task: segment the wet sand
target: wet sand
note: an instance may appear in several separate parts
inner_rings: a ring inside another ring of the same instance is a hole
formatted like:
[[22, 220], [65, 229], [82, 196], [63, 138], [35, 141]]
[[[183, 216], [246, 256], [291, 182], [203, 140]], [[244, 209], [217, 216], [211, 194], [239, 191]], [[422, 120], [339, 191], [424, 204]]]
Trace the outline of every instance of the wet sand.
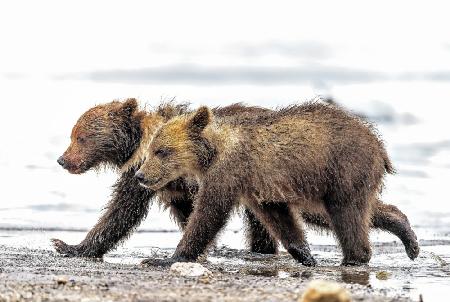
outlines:
[[[312, 251], [319, 264], [317, 268], [307, 268], [297, 263], [285, 252], [272, 256], [251, 253], [245, 250], [236, 250], [223, 247], [211, 250], [206, 260], [200, 262], [212, 272], [212, 277], [203, 278], [174, 276], [168, 268], [144, 267], [139, 265], [140, 261], [149, 255], [134, 249], [120, 249], [116, 252], [109, 254], [100, 262], [87, 259], [61, 257], [48, 249], [35, 249], [5, 245], [0, 245], [0, 301], [197, 301], [297, 301], [310, 281], [317, 279], [336, 281], [349, 290], [354, 301], [418, 301], [421, 293], [425, 301], [432, 301], [440, 295], [436, 289], [447, 290], [450, 273], [449, 259], [444, 257], [450, 246], [450, 241], [421, 241], [422, 250], [418, 259], [413, 262], [406, 258], [402, 245], [395, 243], [374, 244], [374, 256], [369, 266], [361, 267], [339, 267], [340, 253], [335, 246], [312, 246]], [[174, 250], [153, 248], [152, 255], [159, 258], [170, 255]]]

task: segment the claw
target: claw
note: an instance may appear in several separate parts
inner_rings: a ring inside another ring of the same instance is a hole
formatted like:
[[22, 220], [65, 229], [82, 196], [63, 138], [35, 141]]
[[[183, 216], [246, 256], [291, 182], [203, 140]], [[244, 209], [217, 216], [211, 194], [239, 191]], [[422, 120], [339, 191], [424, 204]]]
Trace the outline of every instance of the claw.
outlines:
[[418, 257], [420, 250], [419, 246], [416, 244], [417, 245], [410, 246], [406, 248], [406, 252], [408, 256], [411, 260], [413, 260]]
[[57, 250], [60, 254], [66, 245], [64, 242], [58, 239], [53, 239], [55, 238], [51, 239], [53, 245], [56, 250]]
[[301, 246], [293, 245], [288, 248], [288, 251], [294, 258], [305, 266], [311, 267], [317, 265], [317, 263], [313, 256], [311, 255], [310, 250], [308, 246]]
[[313, 267], [317, 266], [317, 264], [316, 260], [312, 257], [310, 258], [305, 260], [301, 263], [305, 266]]
[[51, 241], [55, 249], [58, 253], [63, 255], [66, 256], [75, 256], [76, 254], [76, 253], [75, 249], [71, 246], [67, 244], [61, 240], [53, 238], [52, 237]]

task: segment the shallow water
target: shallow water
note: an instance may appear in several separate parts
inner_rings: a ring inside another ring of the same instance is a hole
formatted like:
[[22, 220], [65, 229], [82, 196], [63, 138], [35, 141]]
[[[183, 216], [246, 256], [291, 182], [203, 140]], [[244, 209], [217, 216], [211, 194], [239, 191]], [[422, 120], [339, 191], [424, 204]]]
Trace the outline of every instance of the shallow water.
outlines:
[[[317, 268], [305, 268], [294, 261], [289, 255], [284, 252], [277, 256], [272, 256], [252, 254], [242, 250], [231, 250], [224, 248], [212, 251], [207, 259], [207, 263], [216, 268], [219, 267], [225, 271], [261, 277], [290, 278], [298, 278], [305, 280], [322, 279], [345, 283], [350, 285], [355, 284], [364, 286], [368, 292], [372, 290], [384, 292], [389, 296], [401, 296], [417, 300], [420, 294], [427, 301], [439, 300], [448, 293], [450, 273], [450, 237], [447, 241], [421, 241], [421, 255], [413, 262], [407, 258], [401, 245], [397, 244], [377, 244], [374, 248], [374, 255], [368, 266], [354, 268], [350, 267], [340, 267], [341, 255], [335, 246], [321, 245], [313, 245], [311, 249], [319, 264]], [[137, 254], [133, 257], [125, 256], [120, 252], [105, 258], [106, 262], [115, 263], [138, 264], [143, 257]], [[160, 250], [153, 248], [147, 250], [154, 257], [163, 257], [169, 255], [173, 250]]]

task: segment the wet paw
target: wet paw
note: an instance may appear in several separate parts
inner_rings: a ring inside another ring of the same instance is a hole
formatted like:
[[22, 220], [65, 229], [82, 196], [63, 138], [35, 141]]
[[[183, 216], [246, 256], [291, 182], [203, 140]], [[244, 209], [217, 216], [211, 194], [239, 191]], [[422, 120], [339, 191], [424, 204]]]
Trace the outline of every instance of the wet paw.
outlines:
[[266, 254], [277, 254], [278, 251], [276, 246], [275, 245], [259, 246], [255, 246], [257, 245], [253, 246], [252, 245], [251, 252], [255, 253]]
[[58, 253], [67, 257], [74, 257], [78, 256], [78, 252], [76, 248], [76, 246], [69, 245], [62, 241], [63, 240], [55, 239], [51, 239], [53, 245], [55, 249]]
[[411, 260], [413, 260], [417, 258], [419, 254], [420, 250], [419, 246], [418, 246], [417, 242], [413, 242], [415, 243], [406, 246], [405, 244], [405, 249], [408, 256]]
[[305, 259], [302, 261], [301, 262], [304, 266], [313, 267], [313, 266], [317, 266], [317, 263], [315, 259], [311, 256], [309, 258]]
[[293, 247], [288, 248], [288, 251], [294, 258], [295, 259], [301, 263], [302, 263], [302, 265], [311, 267], [312, 266], [316, 266], [317, 264], [316, 260], [313, 257], [310, 252], [310, 248], [306, 246], [302, 247], [297, 247], [295, 246]]
[[342, 261], [341, 265], [344, 266], [360, 266], [367, 265], [369, 262], [371, 258], [371, 252], [370, 248], [360, 248], [362, 249], [355, 250], [351, 250], [343, 251], [344, 255], [343, 261]]

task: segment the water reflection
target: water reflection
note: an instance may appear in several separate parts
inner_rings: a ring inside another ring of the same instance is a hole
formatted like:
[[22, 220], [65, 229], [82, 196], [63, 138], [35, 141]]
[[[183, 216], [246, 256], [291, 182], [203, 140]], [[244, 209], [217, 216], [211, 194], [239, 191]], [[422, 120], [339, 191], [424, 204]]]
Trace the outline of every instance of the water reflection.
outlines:
[[369, 278], [370, 280], [370, 272], [368, 271], [363, 271], [347, 270], [345, 269], [341, 271], [341, 281], [345, 283], [365, 285], [365, 286], [370, 285]]
[[257, 267], [259, 268], [248, 267], [250, 268], [245, 268], [239, 271], [242, 273], [248, 275], [256, 276], [269, 277], [277, 277], [279, 274], [279, 270], [275, 268], [263, 268]]

